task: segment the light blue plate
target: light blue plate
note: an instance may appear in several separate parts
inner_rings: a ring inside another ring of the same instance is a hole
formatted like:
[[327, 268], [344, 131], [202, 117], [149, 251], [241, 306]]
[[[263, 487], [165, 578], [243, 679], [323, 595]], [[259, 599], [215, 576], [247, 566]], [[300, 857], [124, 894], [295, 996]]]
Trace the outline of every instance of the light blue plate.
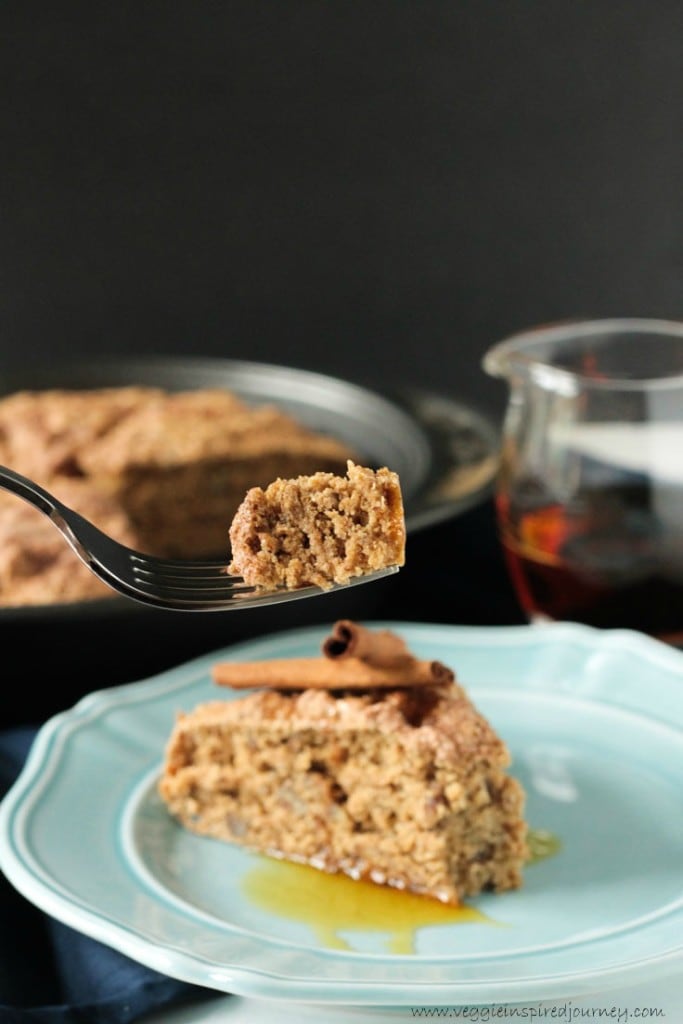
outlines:
[[556, 998], [597, 991], [680, 972], [683, 964], [683, 654], [631, 631], [602, 632], [567, 624], [532, 627], [473, 628], [384, 622], [370, 625], [400, 632], [417, 655], [447, 662], [513, 752], [513, 772], [527, 790], [527, 816], [532, 828], [547, 830], [561, 838], [561, 852], [526, 868], [524, 888], [471, 901], [493, 922], [425, 926], [417, 931], [413, 954], [388, 954], [387, 933], [349, 928], [344, 937], [349, 950], [330, 949], [307, 924], [256, 906], [245, 892], [244, 879], [262, 861], [243, 850], [189, 834], [170, 820], [154, 791], [164, 750], [176, 713], [207, 699], [232, 697], [210, 683], [213, 662], [316, 655], [327, 629], [316, 628], [278, 634], [216, 652], [143, 682], [94, 693], [43, 726], [20, 777], [0, 807], [0, 866], [17, 889], [47, 913], [149, 966], [177, 978], [241, 995], [325, 1003], [385, 1006], [467, 1004]]

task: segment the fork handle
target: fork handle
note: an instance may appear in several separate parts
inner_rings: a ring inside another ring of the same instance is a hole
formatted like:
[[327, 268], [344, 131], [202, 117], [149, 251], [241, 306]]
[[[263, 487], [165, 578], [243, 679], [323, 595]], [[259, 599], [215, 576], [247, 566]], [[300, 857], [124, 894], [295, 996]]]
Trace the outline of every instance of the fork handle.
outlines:
[[29, 479], [5, 466], [0, 466], [0, 487], [27, 501], [49, 517], [59, 510], [55, 499], [39, 485]]

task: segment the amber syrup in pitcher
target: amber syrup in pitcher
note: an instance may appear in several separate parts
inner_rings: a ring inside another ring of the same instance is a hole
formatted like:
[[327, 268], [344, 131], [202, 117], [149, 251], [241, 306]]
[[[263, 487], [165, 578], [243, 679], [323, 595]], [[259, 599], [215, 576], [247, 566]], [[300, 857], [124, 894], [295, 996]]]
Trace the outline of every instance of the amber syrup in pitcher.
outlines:
[[500, 535], [509, 572], [521, 605], [531, 621], [568, 620], [603, 628], [631, 628], [673, 643], [683, 643], [683, 563], [673, 561], [658, 550], [656, 517], [651, 513], [649, 488], [643, 484], [630, 484], [623, 487], [585, 492], [580, 499], [567, 505], [499, 494], [496, 499]]

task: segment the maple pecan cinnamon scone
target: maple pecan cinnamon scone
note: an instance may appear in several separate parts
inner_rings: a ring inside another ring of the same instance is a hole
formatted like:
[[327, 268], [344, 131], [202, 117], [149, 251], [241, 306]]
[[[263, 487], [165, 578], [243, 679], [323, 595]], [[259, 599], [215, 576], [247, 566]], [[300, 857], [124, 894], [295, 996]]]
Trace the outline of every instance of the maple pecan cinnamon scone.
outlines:
[[253, 407], [221, 388], [164, 395], [162, 400], [145, 404], [92, 444], [81, 459], [86, 472], [116, 498], [135, 526], [142, 548], [157, 554], [188, 557], [214, 556], [227, 551], [226, 532], [246, 491], [253, 486], [265, 486], [280, 474], [310, 473], [322, 468], [338, 472], [349, 457], [349, 446], [338, 439], [313, 431], [271, 404]]
[[[189, 830], [271, 855], [457, 903], [484, 890], [501, 891], [520, 887], [527, 853], [523, 787], [507, 771], [511, 761], [508, 748], [448, 671], [435, 672], [433, 679], [410, 684], [420, 661], [389, 669], [371, 665], [376, 674], [373, 686], [347, 686], [361, 660], [350, 659], [339, 666], [337, 681], [324, 658], [260, 664], [262, 687], [237, 699], [209, 702], [179, 716], [168, 742], [159, 791], [170, 812]], [[230, 684], [241, 677], [239, 663], [216, 668]], [[252, 686], [259, 675], [259, 663], [252, 663], [244, 672]], [[315, 681], [326, 678], [324, 689]]]
[[263, 589], [294, 588], [310, 585], [328, 588], [333, 584], [348, 583], [352, 578], [393, 566], [403, 566], [405, 559], [406, 528], [399, 476], [385, 467], [375, 470], [356, 465], [349, 459], [345, 476], [324, 472], [288, 479], [277, 478], [265, 488], [255, 487], [248, 491], [234, 518], [229, 531], [232, 559], [229, 572], [242, 576], [247, 583]]

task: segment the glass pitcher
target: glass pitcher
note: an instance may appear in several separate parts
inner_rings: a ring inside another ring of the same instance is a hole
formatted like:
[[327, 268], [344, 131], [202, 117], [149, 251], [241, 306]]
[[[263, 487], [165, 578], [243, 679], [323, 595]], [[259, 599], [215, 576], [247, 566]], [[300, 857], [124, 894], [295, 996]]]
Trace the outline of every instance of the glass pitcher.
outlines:
[[496, 490], [496, 505], [500, 536], [516, 593], [530, 621], [571, 620], [595, 626], [633, 628], [671, 642], [683, 642], [683, 323], [650, 319], [613, 319], [563, 323], [534, 329], [509, 337], [484, 354], [484, 371], [507, 382], [510, 394], [503, 426], [501, 461]]

